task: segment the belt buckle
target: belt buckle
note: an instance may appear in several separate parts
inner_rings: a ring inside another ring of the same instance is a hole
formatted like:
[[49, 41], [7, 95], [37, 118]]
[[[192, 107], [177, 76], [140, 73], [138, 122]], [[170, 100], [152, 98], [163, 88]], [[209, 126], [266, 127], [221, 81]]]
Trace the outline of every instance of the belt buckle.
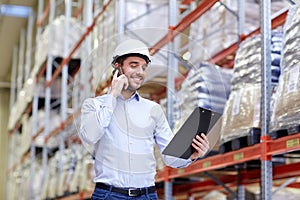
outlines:
[[[138, 191], [135, 189], [128, 189], [128, 196], [133, 197], [134, 197], [139, 195], [139, 191]], [[134, 192], [132, 191], [136, 191], [136, 193]]]

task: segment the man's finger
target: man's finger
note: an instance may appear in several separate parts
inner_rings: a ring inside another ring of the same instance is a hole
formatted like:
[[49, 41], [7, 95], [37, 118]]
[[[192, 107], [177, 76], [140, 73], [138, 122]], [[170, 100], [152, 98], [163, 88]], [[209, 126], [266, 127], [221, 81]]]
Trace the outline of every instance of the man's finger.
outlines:
[[202, 137], [198, 135], [197, 134], [196, 138], [199, 142], [206, 146], [209, 146], [209, 142], [208, 142], [207, 138], [202, 136]]
[[113, 79], [116, 79], [118, 76], [118, 70], [115, 70], [114, 74]]

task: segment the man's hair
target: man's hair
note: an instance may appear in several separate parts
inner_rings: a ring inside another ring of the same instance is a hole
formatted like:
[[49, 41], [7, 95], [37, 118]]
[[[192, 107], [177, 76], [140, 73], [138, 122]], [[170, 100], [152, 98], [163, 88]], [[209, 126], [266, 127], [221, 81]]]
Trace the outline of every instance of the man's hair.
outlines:
[[127, 58], [130, 56], [121, 56], [117, 58], [115, 62], [116, 63], [117, 63], [122, 66], [124, 62], [126, 59]]

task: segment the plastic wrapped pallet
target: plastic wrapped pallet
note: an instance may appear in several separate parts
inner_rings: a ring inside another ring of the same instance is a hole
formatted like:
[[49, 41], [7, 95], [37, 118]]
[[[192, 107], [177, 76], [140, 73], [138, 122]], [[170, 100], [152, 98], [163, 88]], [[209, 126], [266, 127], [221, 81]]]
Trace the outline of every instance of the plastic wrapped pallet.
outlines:
[[[57, 163], [61, 162], [60, 161], [59, 159], [62, 159], [63, 166], [62, 167], [60, 175], [57, 179], [56, 190], [56, 196], [63, 196], [67, 191], [67, 182], [68, 170], [70, 163], [70, 159], [69, 161], [70, 156], [69, 151], [70, 153], [70, 149], [65, 149], [62, 154], [61, 158], [59, 158], [60, 156], [61, 152], [56, 152], [55, 158], [57, 162]], [[58, 164], [57, 171], [59, 170], [59, 164]]]
[[300, 56], [299, 50], [300, 34], [300, 30], [299, 26], [300, 22], [300, 2], [298, 1], [296, 5], [291, 9], [292, 14], [288, 15], [289, 20], [285, 26], [283, 44], [283, 56], [281, 62], [281, 72], [282, 74], [280, 78], [278, 87], [275, 96], [274, 101], [274, 111], [271, 117], [271, 123], [270, 127], [271, 131], [286, 130], [290, 133], [295, 133], [299, 132], [300, 118], [300, 64], [299, 60]]
[[77, 160], [76, 165], [74, 170], [72, 179], [69, 183], [68, 191], [71, 193], [77, 192], [79, 188], [80, 180], [80, 175], [82, 172], [82, 157], [77, 157]]
[[[82, 36], [85, 30], [82, 24], [77, 19], [73, 18], [70, 19], [70, 30], [69, 35], [63, 34], [65, 29], [65, 23], [66, 19], [64, 15], [61, 15], [54, 20], [52, 26], [53, 30], [51, 33], [51, 38], [49, 37], [49, 33], [50, 25], [47, 25], [44, 30], [42, 34], [40, 43], [38, 44], [36, 52], [38, 53], [38, 56], [36, 56], [35, 65], [35, 67], [40, 68], [41, 64], [46, 60], [47, 54], [49, 54], [56, 57], [64, 57], [64, 45], [63, 45], [66, 38], [68, 38], [69, 42], [69, 46], [67, 48], [70, 52], [72, 49], [80, 39]], [[81, 54], [81, 50], [80, 48], [76, 50], [72, 56], [72, 58], [80, 58]], [[51, 39], [51, 49], [48, 48], [49, 44], [49, 39]]]
[[74, 150], [73, 144], [68, 152], [68, 159], [66, 165], [67, 165], [65, 171], [66, 169], [66, 175], [63, 188], [66, 193], [70, 193], [75, 192], [77, 191], [70, 191], [70, 185], [74, 178], [74, 174], [78, 160], [78, 156], [76, 150]]
[[[61, 78], [56, 78], [51, 85], [51, 99], [61, 98]], [[44, 77], [40, 78], [38, 83], [37, 84], [38, 97], [43, 98], [45, 98], [46, 90], [45, 86], [46, 84], [46, 79], [47, 78]]]
[[210, 63], [202, 62], [198, 68], [190, 70], [189, 74], [183, 83], [180, 91], [182, 98], [180, 102], [183, 107], [187, 105], [187, 101], [192, 103], [192, 105], [188, 105], [192, 111], [194, 107], [199, 106], [222, 113], [224, 109], [225, 104], [229, 96], [231, 85], [232, 73], [232, 69], [223, 69], [216, 65]]
[[226, 200], [226, 195], [223, 193], [216, 190], [214, 190], [210, 192], [203, 197], [202, 200]]
[[[51, 126], [49, 128], [49, 132], [53, 131], [54, 130], [59, 127], [61, 120], [61, 118], [57, 110], [51, 110], [50, 113], [50, 122]], [[40, 130], [41, 128], [45, 128], [45, 112], [44, 110], [40, 110], [38, 111], [37, 130]], [[51, 137], [47, 142], [46, 146], [51, 149], [57, 147], [59, 143], [59, 136], [57, 135], [58, 136]], [[41, 134], [39, 135], [38, 135], [34, 142], [37, 147], [41, 147], [45, 144], [44, 143], [46, 136], [47, 135]]]
[[89, 191], [93, 190], [94, 186], [93, 180], [95, 176], [93, 167], [94, 163], [94, 161], [91, 156], [92, 155], [86, 154], [83, 159], [84, 161], [82, 164], [80, 180], [79, 191], [83, 191], [84, 190]]
[[[174, 110], [173, 114], [174, 124], [173, 130], [175, 134], [176, 133], [192, 112], [195, 107], [200, 107], [215, 111], [221, 113], [223, 113], [225, 105], [228, 99], [231, 88], [231, 82], [233, 73], [233, 70], [231, 69], [220, 68], [219, 66], [206, 62], [201, 62], [198, 67], [190, 70], [185, 80], [181, 85], [181, 89], [175, 93], [174, 105], [173, 106]], [[161, 105], [165, 108], [166, 101], [161, 101]], [[215, 144], [214, 150], [217, 150], [219, 144]]]
[[33, 83], [33, 79], [30, 79], [26, 81], [22, 90], [17, 95], [17, 99], [12, 108], [9, 118], [8, 126], [8, 130], [12, 130], [16, 124], [19, 119], [20, 121], [20, 119], [22, 115], [25, 111], [29, 104], [32, 100], [34, 84]]
[[22, 121], [22, 128], [21, 139], [20, 152], [22, 155], [26, 153], [29, 150], [31, 142], [32, 136], [32, 118], [27, 116], [29, 115], [27, 114], [23, 116]]
[[18, 198], [18, 199], [22, 199], [26, 200], [30, 198], [29, 197], [28, 188], [30, 188], [30, 159], [26, 159], [22, 165], [22, 169], [21, 167], [20, 172], [22, 177], [22, 181], [19, 188], [18, 189], [20, 193], [21, 195], [22, 193], [22, 198]]
[[[184, 81], [181, 86], [181, 88], [175, 95], [176, 97], [174, 101], [174, 122], [175, 122], [173, 131], [176, 132], [195, 108], [199, 106], [204, 108], [218, 112], [223, 113], [226, 102], [229, 96], [231, 84], [232, 74], [232, 69], [223, 69], [216, 65], [206, 62], [202, 62], [198, 67], [190, 70], [189, 73]], [[165, 103], [161, 102], [162, 106], [165, 108], [166, 100]]]
[[57, 195], [58, 175], [57, 170], [58, 164], [56, 159], [54, 158], [56, 157], [52, 157], [49, 161], [49, 165], [48, 169], [46, 173], [46, 182], [45, 180], [46, 185], [45, 192], [45, 196], [50, 199], [52, 199], [56, 197]]
[[[234, 73], [232, 83], [232, 90], [228, 101], [227, 102], [224, 113], [221, 131], [221, 144], [249, 135], [253, 129], [259, 130], [261, 126], [260, 115], [261, 93], [261, 43], [260, 34], [246, 39], [246, 40], [241, 43], [236, 55], [234, 69]], [[280, 74], [280, 69], [279, 65], [281, 56], [282, 31], [280, 29], [272, 32], [271, 42], [272, 46], [271, 50], [272, 58], [271, 75], [272, 79], [271, 81], [274, 88], [277, 85]], [[256, 132], [255, 135], [260, 134]]]
[[[90, 174], [83, 173], [83, 164], [84, 166], [86, 162], [92, 162], [93, 164], [93, 160], [89, 157], [91, 157], [86, 149], [81, 149], [84, 147], [77, 147], [76, 152], [76, 164], [73, 175], [72, 179], [69, 184], [69, 188], [68, 190], [70, 193], [78, 191], [78, 190], [81, 191], [80, 186], [85, 176], [89, 175]], [[92, 176], [87, 176], [90, 178], [90, 182], [93, 178]], [[85, 184], [84, 182], [83, 184]]]
[[32, 185], [32, 199], [34, 200], [38, 200], [42, 199], [41, 195], [42, 187], [42, 182], [43, 174], [42, 165], [36, 161], [33, 165], [34, 167], [34, 175]]
[[226, 105], [224, 113], [223, 118], [221, 133], [221, 142], [222, 144], [226, 142], [230, 141], [236, 138], [243, 137], [248, 135], [250, 129], [254, 127], [261, 127], [260, 118], [260, 94], [261, 96], [260, 84], [245, 84], [243, 89], [233, 90], [230, 95], [229, 99]]

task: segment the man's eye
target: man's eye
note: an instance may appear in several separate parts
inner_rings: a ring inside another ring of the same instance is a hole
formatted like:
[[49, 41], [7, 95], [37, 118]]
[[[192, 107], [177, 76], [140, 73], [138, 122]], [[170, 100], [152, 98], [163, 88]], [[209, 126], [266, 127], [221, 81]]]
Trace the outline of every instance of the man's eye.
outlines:
[[[140, 67], [140, 65], [136, 64], [131, 64], [130, 66], [131, 68], [135, 68]], [[145, 70], [147, 69], [147, 65], [143, 65], [141, 66], [144, 71]]]

